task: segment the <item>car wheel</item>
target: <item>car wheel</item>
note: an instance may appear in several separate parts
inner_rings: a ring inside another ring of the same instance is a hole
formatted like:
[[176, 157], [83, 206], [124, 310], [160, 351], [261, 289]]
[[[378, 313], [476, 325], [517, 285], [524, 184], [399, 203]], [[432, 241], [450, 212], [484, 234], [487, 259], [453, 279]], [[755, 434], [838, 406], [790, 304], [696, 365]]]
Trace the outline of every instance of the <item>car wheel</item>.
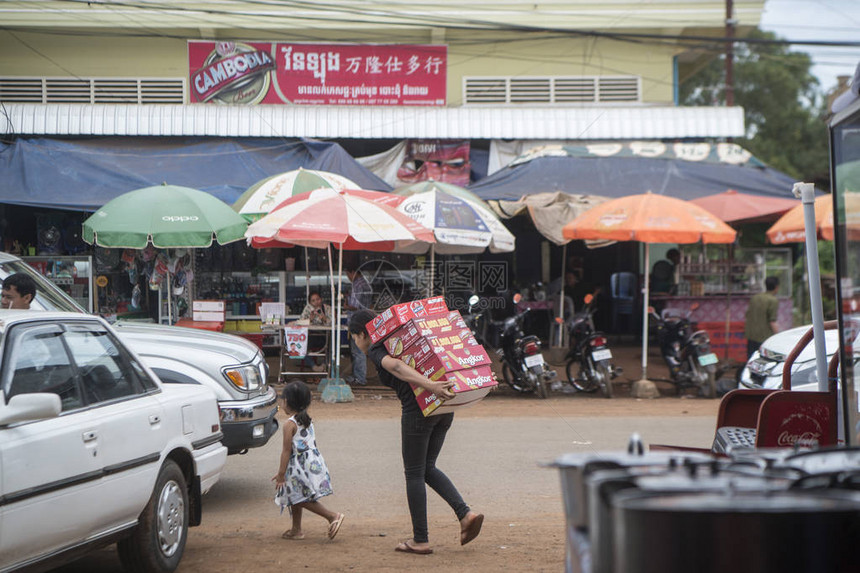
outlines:
[[131, 535], [117, 544], [119, 557], [125, 571], [132, 573], [171, 573], [177, 568], [183, 554], [187, 538], [189, 515], [188, 491], [184, 475], [177, 464], [171, 460], [167, 460], [160, 470], [153, 493], [146, 507], [140, 516], [138, 524]]

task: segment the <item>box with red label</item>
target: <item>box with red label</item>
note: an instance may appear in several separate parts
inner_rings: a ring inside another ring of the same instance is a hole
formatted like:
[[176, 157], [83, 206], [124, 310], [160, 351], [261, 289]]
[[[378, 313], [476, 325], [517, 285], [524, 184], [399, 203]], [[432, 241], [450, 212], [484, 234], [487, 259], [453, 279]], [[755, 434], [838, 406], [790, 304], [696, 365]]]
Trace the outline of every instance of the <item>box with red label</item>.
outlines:
[[392, 334], [411, 319], [447, 313], [448, 309], [443, 296], [439, 296], [395, 305], [385, 310], [368, 323], [366, 328], [373, 344]]
[[456, 334], [442, 337], [434, 336], [425, 337], [408, 349], [403, 355], [409, 355], [414, 362], [416, 369], [427, 377], [435, 380], [448, 373], [467, 368], [490, 365], [492, 361], [483, 347], [469, 333], [465, 339]]
[[465, 407], [473, 405], [486, 396], [497, 384], [490, 366], [483, 366], [476, 368], [471, 368], [447, 373], [447, 380], [454, 383], [451, 390], [454, 394], [453, 399], [443, 400], [437, 397], [435, 393], [419, 387], [413, 387], [417, 402], [424, 416], [437, 415], [456, 411]]
[[398, 357], [407, 349], [423, 337], [430, 336], [443, 336], [466, 331], [472, 334], [459, 312], [455, 310], [443, 314], [420, 318], [414, 318], [410, 320], [385, 339], [384, 344], [390, 355]]

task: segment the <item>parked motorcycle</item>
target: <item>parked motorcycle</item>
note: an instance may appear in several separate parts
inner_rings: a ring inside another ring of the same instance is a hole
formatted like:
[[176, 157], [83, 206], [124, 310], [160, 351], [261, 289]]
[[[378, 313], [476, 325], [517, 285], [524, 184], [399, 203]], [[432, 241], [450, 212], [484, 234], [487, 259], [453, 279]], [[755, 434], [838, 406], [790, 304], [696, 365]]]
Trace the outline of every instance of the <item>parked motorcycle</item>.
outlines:
[[[565, 358], [567, 380], [577, 390], [590, 393], [600, 389], [604, 397], [612, 398], [613, 392], [611, 380], [622, 373], [622, 369], [611, 364], [612, 354], [607, 345], [607, 338], [603, 333], [596, 331], [593, 320], [595, 309], [595, 298], [591, 293], [584, 297], [584, 307], [569, 318], [565, 325], [569, 335], [570, 343], [569, 350]], [[556, 321], [563, 321], [560, 317]]]
[[666, 308], [659, 316], [652, 306], [648, 308], [652, 320], [651, 327], [656, 336], [663, 357], [669, 367], [672, 382], [681, 387], [696, 387], [704, 398], [712, 398], [716, 397], [716, 375], [718, 359], [711, 349], [709, 335], [704, 330], [695, 330], [690, 318], [693, 311], [699, 306], [695, 302], [684, 316], [673, 315], [674, 311]]
[[[469, 312], [464, 318], [478, 341], [488, 350], [495, 352], [502, 361], [502, 376], [505, 382], [516, 391], [522, 393], [533, 392], [540, 398], [548, 398], [550, 382], [558, 375], [555, 371], [547, 367], [541, 352], [541, 343], [537, 336], [524, 334], [522, 327], [523, 321], [529, 310], [527, 309], [501, 321], [492, 321], [487, 311], [473, 312], [480, 301], [479, 296], [473, 295], [469, 300]], [[521, 295], [517, 294], [513, 300], [516, 305], [521, 299]]]

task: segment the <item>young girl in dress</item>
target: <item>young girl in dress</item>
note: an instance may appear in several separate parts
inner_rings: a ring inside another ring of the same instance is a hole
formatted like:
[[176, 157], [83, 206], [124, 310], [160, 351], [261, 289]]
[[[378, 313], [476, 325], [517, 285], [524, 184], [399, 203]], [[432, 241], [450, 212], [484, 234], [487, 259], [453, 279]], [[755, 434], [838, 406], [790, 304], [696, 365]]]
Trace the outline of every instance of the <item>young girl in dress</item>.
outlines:
[[278, 496], [286, 501], [292, 517], [292, 527], [281, 535], [284, 539], [297, 540], [305, 539], [302, 529], [302, 515], [304, 508], [326, 519], [329, 523], [328, 538], [335, 539], [345, 515], [331, 511], [317, 500], [332, 493], [329, 473], [324, 460], [316, 445], [314, 429], [307, 411], [311, 401], [311, 391], [302, 381], [296, 380], [287, 384], [282, 393], [283, 407], [289, 418], [283, 427], [283, 444], [278, 473], [273, 479], [278, 489]]

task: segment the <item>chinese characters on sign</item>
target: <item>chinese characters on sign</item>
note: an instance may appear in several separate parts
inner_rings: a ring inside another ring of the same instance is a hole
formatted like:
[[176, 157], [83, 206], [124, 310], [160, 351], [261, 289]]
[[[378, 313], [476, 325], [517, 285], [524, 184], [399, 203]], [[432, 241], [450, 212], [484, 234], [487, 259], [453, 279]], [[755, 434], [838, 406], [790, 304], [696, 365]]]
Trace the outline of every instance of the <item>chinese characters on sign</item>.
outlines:
[[235, 104], [372, 105], [445, 105], [447, 84], [447, 47], [442, 45], [381, 45], [248, 42], [244, 43], [189, 41], [188, 50], [191, 103], [210, 102]]

